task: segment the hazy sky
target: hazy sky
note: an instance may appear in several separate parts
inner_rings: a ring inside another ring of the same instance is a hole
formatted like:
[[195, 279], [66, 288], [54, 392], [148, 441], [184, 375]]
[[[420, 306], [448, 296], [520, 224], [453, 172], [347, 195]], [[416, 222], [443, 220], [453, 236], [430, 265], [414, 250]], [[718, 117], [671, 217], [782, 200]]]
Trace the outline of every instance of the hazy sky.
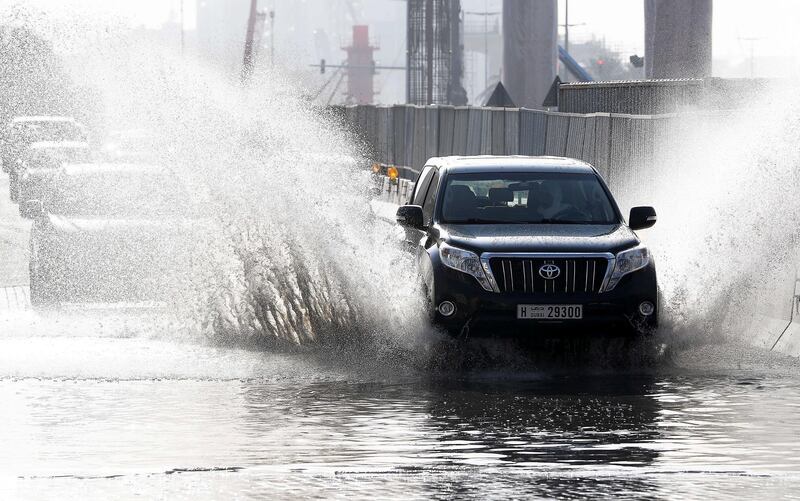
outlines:
[[[788, 65], [797, 74], [800, 63], [800, 1], [790, 0], [717, 0], [714, 5], [714, 59], [724, 59], [734, 63], [748, 60], [751, 44], [756, 58], [770, 57], [785, 58]], [[586, 24], [571, 28], [571, 39], [577, 41], [592, 37], [605, 38], [609, 44], [624, 53], [643, 53], [643, 0], [569, 0], [570, 24]], [[126, 0], [82, 0], [106, 6], [116, 4], [141, 22], [155, 24], [167, 18], [168, 14], [179, 12], [181, 0], [137, 0], [133, 2]], [[294, 0], [272, 0], [278, 12], [283, 8], [290, 8]], [[194, 12], [194, 0], [185, 0], [188, 20]], [[476, 0], [469, 3], [480, 5], [484, 2], [491, 9], [496, 2]], [[565, 0], [559, 0], [559, 11], [563, 23]], [[392, 0], [361, 0], [365, 2], [383, 2]], [[744, 39], [757, 39], [752, 42]]]
[[[756, 76], [800, 76], [800, 0], [716, 0], [714, 4], [714, 59], [726, 63], [715, 66], [715, 72], [724, 71], [726, 65], [748, 65], [751, 47], [756, 60], [764, 59], [764, 64], [755, 65]], [[580, 24], [571, 28], [570, 39], [577, 42], [592, 37], [605, 38], [607, 43], [624, 54], [643, 53], [643, 0], [570, 0], [570, 24]], [[99, 9], [130, 17], [136, 23], [157, 26], [171, 15], [177, 16], [182, 0], [29, 0], [63, 7], [68, 4], [86, 9]], [[261, 0], [263, 4], [274, 5], [278, 17], [282, 9], [291, 9], [303, 4], [303, 0]], [[487, 8], [495, 11], [501, 0], [462, 0], [472, 10]], [[195, 0], [185, 0], [187, 25], [194, 15]], [[398, 0], [359, 0], [362, 4], [385, 3], [396, 4]], [[565, 0], [559, 0], [559, 11], [563, 21]], [[402, 29], [403, 19], [398, 19], [398, 29]], [[385, 21], [365, 19], [366, 23]], [[0, 0], [1, 5], [13, 0]], [[766, 59], [771, 59], [773, 64], [766, 63]], [[374, 12], [381, 9], [367, 9]]]
[[[792, 0], [716, 0], [714, 4], [713, 35], [713, 52], [715, 60], [724, 60], [735, 63], [749, 60], [751, 42], [755, 58], [773, 57], [784, 58], [795, 74], [799, 73], [800, 59], [800, 1]], [[569, 19], [570, 24], [587, 24], [571, 28], [570, 39], [579, 40], [594, 36], [606, 39], [610, 44], [624, 53], [637, 53], [643, 56], [644, 44], [643, 0], [570, 0]], [[561, 22], [563, 22], [565, 0], [559, 0]], [[759, 40], [747, 41], [754, 38]]]

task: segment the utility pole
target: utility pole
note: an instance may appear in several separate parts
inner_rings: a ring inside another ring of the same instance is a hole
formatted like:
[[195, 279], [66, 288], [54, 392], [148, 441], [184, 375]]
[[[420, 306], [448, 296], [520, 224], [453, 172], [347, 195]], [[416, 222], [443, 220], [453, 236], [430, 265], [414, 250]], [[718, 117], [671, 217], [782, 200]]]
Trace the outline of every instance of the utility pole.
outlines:
[[275, 61], [275, 12], [274, 7], [269, 11], [270, 25], [270, 62], [272, 67], [274, 67]]
[[569, 54], [569, 31], [570, 27], [583, 26], [587, 23], [581, 23], [569, 24], [569, 0], [565, 0], [565, 21], [563, 25], [564, 29], [564, 50]]
[[739, 41], [744, 41], [749, 43], [749, 65], [750, 79], [754, 78], [755, 71], [754, 70], [754, 44], [759, 41], [763, 39], [762, 37], [739, 37]]
[[485, 58], [484, 62], [485, 77], [484, 88], [488, 88], [489, 72], [489, 60], [488, 37], [488, 0], [484, 1], [484, 52]]
[[255, 28], [258, 12], [257, 13], [258, 0], [251, 0], [245, 43], [241, 80], [243, 84], [247, 84], [253, 72], [254, 60], [254, 56], [253, 51]]
[[564, 26], [565, 30], [565, 35], [564, 48], [567, 53], [569, 53], [569, 0], [565, 0], [565, 22]]
[[180, 0], [180, 33], [181, 53], [182, 57], [185, 53], [185, 19], [184, 0]]

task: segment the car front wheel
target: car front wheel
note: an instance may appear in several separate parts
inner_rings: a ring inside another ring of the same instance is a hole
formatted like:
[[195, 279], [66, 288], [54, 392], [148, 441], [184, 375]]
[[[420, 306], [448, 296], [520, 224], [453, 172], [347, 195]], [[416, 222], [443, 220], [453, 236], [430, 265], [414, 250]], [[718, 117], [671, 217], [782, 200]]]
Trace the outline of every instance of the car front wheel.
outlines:
[[30, 266], [30, 295], [31, 305], [36, 308], [43, 308], [55, 306], [57, 302], [56, 284], [45, 274], [35, 266]]

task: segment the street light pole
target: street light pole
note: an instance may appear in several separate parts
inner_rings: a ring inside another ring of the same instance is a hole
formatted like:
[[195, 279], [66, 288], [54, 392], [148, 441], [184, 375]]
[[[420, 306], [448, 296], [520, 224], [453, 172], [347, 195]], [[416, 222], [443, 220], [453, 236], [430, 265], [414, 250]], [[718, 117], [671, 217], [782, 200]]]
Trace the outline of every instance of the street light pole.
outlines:
[[569, 53], [569, 0], [565, 0], [565, 37], [564, 46], [565, 52]]
[[181, 55], [185, 55], [185, 19], [184, 0], [180, 0], [180, 33], [181, 51]]
[[241, 79], [243, 84], [247, 83], [253, 71], [254, 61], [254, 43], [255, 27], [257, 19], [257, 12], [258, 0], [251, 0], [245, 43]]
[[484, 70], [485, 75], [484, 88], [488, 88], [489, 74], [489, 67], [488, 60], [489, 62], [488, 35], [488, 0], [486, 0], [484, 6], [484, 10], [486, 14], [482, 17], [484, 17], [484, 54], [485, 57], [484, 62]]
[[273, 6], [273, 9], [269, 11], [270, 23], [270, 53], [271, 67], [272, 65], [274, 68], [275, 60], [275, 11]]

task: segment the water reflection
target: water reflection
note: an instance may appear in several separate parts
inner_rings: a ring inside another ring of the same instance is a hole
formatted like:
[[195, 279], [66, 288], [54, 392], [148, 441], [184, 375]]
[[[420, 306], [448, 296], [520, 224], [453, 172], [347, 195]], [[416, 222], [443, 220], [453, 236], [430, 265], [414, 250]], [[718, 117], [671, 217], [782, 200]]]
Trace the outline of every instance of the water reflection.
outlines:
[[[223, 359], [217, 351], [198, 351], [194, 365], [187, 359], [180, 376], [149, 377], [116, 379], [81, 379], [76, 377], [0, 378], [1, 430], [0, 471], [28, 481], [36, 493], [71, 492], [76, 488], [57, 478], [90, 479], [111, 498], [127, 485], [136, 485], [147, 498], [188, 489], [215, 497], [222, 493], [237, 493], [244, 497], [340, 496], [343, 488], [357, 497], [398, 497], [412, 492], [424, 498], [510, 498], [522, 496], [639, 498], [680, 495], [720, 497], [759, 488], [778, 494], [799, 483], [800, 392], [795, 378], [716, 376], [678, 374], [647, 376], [618, 375], [466, 374], [355, 374], [318, 365], [300, 356], [285, 360], [242, 352]], [[211, 363], [215, 360], [233, 373], [272, 371], [269, 376], [220, 378]], [[165, 349], [162, 344], [150, 344], [147, 353]]]
[[654, 379], [647, 377], [621, 378], [587, 378], [581, 377], [530, 382], [514, 381], [480, 383], [464, 382], [437, 386], [432, 392], [430, 412], [433, 423], [440, 431], [441, 451], [454, 451], [449, 458], [452, 462], [466, 461], [473, 465], [477, 459], [470, 453], [460, 454], [459, 449], [463, 452], [481, 450], [486, 461], [515, 463], [522, 466], [551, 467], [554, 462], [569, 465], [589, 465], [648, 466], [658, 459], [658, 453], [646, 445], [660, 436], [655, 425], [660, 407], [652, 395]]
[[270, 436], [281, 457], [269, 457], [270, 462], [287, 461], [307, 468], [325, 466], [388, 469], [463, 467], [513, 465], [550, 469], [554, 464], [640, 466], [652, 464], [658, 457], [658, 452], [643, 445], [657, 438], [658, 402], [651, 397], [653, 381], [649, 378], [616, 378], [612, 381], [575, 379], [532, 382], [459, 382], [439, 381], [381, 384], [322, 383], [290, 390], [267, 387], [245, 387], [247, 433], [261, 437]]

